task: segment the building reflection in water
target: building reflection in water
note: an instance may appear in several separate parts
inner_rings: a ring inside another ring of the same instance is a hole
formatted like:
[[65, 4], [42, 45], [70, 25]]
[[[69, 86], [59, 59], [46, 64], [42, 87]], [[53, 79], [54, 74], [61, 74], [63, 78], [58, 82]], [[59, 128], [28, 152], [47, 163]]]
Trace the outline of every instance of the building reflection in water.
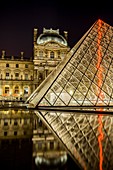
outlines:
[[32, 116], [28, 111], [14, 110], [0, 110], [0, 165], [5, 168], [2, 169], [10, 169], [21, 170], [26, 168], [27, 170], [31, 170], [32, 168], [32, 126]]
[[11, 110], [9, 109], [7, 110], [0, 110], [0, 165], [5, 168], [2, 169], [6, 170], [4, 169], [21, 170], [36, 170], [54, 169], [63, 169], [67, 170], [67, 165], [69, 157], [62, 145], [53, 135], [49, 129], [42, 122], [32, 111], [15, 110]]

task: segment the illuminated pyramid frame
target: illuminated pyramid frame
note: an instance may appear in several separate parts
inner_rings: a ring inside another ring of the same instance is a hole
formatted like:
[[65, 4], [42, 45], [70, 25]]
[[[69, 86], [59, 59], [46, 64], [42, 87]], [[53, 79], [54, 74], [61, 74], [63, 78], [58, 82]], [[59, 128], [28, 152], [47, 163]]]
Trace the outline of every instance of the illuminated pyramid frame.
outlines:
[[70, 51], [65, 58], [47, 78], [33, 93], [27, 100], [28, 107], [35, 108], [35, 113], [44, 121], [63, 144], [74, 160], [80, 165], [81, 169], [88, 170], [97, 170], [100, 166], [100, 170], [113, 170], [113, 119], [112, 115], [113, 97], [113, 27], [103, 21], [99, 19], [92, 26], [79, 41]]

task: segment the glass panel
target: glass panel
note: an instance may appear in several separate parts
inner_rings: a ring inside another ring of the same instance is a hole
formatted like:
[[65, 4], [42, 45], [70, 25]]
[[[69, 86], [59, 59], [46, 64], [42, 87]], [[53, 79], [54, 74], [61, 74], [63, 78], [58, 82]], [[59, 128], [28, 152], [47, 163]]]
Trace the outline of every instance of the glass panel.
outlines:
[[71, 98], [71, 96], [64, 90], [63, 90], [59, 97], [60, 97], [63, 102], [67, 105], [69, 101]]
[[49, 101], [51, 105], [53, 105], [57, 98], [56, 94], [51, 90], [49, 92], [45, 97], [47, 100], [48, 101]]

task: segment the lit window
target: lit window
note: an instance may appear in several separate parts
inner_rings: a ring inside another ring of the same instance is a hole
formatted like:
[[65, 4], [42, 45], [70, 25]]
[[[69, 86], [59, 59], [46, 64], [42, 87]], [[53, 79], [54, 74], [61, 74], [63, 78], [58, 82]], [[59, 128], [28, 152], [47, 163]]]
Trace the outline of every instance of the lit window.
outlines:
[[25, 68], [28, 68], [28, 64], [25, 64]]
[[19, 87], [17, 86], [15, 86], [14, 94], [15, 92], [15, 94], [19, 94]]
[[24, 94], [28, 94], [28, 87], [24, 87]]
[[52, 50], [50, 53], [50, 58], [54, 58], [54, 52]]
[[9, 79], [9, 73], [6, 73], [6, 79]]
[[33, 80], [33, 76], [31, 76], [31, 80]]
[[39, 51], [39, 58], [43, 58], [43, 51]]
[[5, 87], [5, 93], [8, 94], [9, 94], [9, 87]]
[[58, 51], [58, 58], [60, 58], [60, 51]]
[[18, 124], [17, 120], [14, 120], [14, 125], [17, 126]]
[[41, 150], [42, 148], [42, 142], [39, 141], [38, 144], [38, 149]]
[[24, 125], [27, 125], [27, 119], [24, 119]]
[[15, 73], [15, 78], [18, 79], [19, 77], [19, 73]]
[[28, 74], [25, 74], [25, 80], [28, 80]]
[[61, 57], [64, 58], [66, 54], [64, 53], [66, 52], [62, 52]]
[[39, 74], [39, 80], [43, 80], [43, 75], [40, 71]]

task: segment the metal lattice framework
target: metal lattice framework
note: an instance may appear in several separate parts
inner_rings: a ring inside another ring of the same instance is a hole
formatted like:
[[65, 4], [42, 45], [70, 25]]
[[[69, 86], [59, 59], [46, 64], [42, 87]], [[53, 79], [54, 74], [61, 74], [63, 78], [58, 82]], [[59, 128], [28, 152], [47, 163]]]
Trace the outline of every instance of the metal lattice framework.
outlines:
[[[43, 106], [56, 107], [66, 107], [75, 106], [79, 108], [74, 112], [71, 111], [66, 114], [63, 110], [59, 112], [57, 110], [51, 111], [47, 110], [43, 111], [35, 111], [36, 114], [41, 117], [58, 137], [65, 146], [72, 156], [78, 163], [81, 167], [81, 169], [88, 170], [96, 170], [102, 167], [105, 170], [113, 170], [113, 154], [113, 127], [112, 129], [113, 121], [112, 113], [113, 97], [113, 27], [99, 19], [92, 26], [80, 40], [71, 50], [66, 57], [47, 78], [33, 93], [28, 99], [26, 103], [29, 103], [28, 107], [32, 107], [34, 108]], [[89, 111], [94, 111], [94, 113], [86, 114], [91, 112]], [[100, 134], [101, 139], [98, 138]], [[111, 114], [107, 115], [110, 111]]]

